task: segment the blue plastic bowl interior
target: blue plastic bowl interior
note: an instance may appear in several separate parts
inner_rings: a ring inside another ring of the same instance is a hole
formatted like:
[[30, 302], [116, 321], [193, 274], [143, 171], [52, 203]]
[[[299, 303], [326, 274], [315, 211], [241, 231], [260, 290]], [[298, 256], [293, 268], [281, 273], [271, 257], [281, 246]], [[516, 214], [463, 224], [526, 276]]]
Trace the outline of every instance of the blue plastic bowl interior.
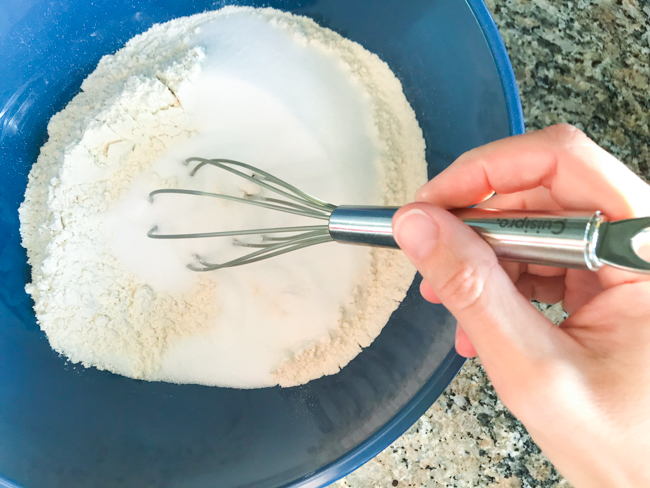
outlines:
[[76, 94], [83, 79], [93, 70], [101, 56], [118, 50], [128, 39], [156, 23], [234, 3], [274, 7], [305, 15], [376, 52], [397, 74], [425, 132], [430, 178], [465, 150], [524, 130], [519, 99], [510, 64], [495, 26], [481, 0], [323, 0], [252, 2], [228, 2], [193, 0], [4, 0], [0, 17], [0, 487], [10, 481], [26, 487], [236, 487], [324, 486], [363, 464], [404, 432], [435, 400], [462, 366], [462, 359], [453, 352], [455, 321], [443, 307], [426, 303], [418, 294], [418, 279], [378, 339], [340, 373], [291, 389], [239, 390], [136, 381], [105, 372], [73, 366], [53, 352], [35, 320], [30, 300], [23, 290], [30, 273], [20, 241], [17, 211], [26, 185], [28, 171], [46, 137], [46, 122]]

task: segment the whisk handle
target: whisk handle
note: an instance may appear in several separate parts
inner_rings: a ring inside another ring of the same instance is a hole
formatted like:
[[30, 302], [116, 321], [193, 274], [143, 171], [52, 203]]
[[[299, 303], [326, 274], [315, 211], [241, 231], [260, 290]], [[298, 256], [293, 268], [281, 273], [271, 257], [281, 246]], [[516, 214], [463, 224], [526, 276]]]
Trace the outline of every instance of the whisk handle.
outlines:
[[331, 237], [337, 242], [349, 244], [354, 244], [377, 247], [400, 248], [393, 237], [392, 226], [392, 218], [400, 207], [354, 206], [338, 206], [331, 213], [328, 226]]
[[[451, 211], [479, 234], [495, 251], [498, 257], [503, 260], [563, 267], [595, 270], [603, 264], [595, 254], [599, 227], [605, 221], [600, 212], [587, 214], [571, 212], [540, 212], [470, 208]], [[343, 243], [398, 248], [392, 234], [392, 218], [399, 207], [370, 207], [340, 206], [333, 211], [329, 221], [329, 230], [333, 239]]]

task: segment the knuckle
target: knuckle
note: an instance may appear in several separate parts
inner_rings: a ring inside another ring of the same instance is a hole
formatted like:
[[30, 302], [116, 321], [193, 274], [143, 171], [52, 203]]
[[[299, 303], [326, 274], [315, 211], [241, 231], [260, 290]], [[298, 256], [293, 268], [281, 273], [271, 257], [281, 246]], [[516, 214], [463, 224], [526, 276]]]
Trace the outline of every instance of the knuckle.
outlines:
[[443, 282], [440, 288], [440, 295], [444, 296], [447, 302], [453, 305], [456, 310], [461, 311], [466, 310], [475, 306], [480, 303], [486, 283], [490, 274], [496, 263], [495, 261], [482, 261], [478, 263], [465, 263], [446, 280]]
[[544, 129], [543, 130], [551, 140], [563, 146], [567, 146], [569, 147], [577, 145], [583, 145], [591, 140], [582, 130], [568, 123], [563, 123], [550, 126]]

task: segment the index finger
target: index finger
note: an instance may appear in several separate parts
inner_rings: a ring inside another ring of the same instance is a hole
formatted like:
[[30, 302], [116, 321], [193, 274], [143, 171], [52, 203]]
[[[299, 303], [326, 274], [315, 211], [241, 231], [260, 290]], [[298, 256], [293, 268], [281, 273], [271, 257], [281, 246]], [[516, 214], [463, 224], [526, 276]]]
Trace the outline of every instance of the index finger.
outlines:
[[428, 202], [447, 208], [457, 208], [471, 206], [484, 201], [494, 193], [508, 194], [540, 187], [548, 188], [551, 199], [566, 210], [600, 210], [612, 220], [650, 215], [650, 187], [613, 156], [601, 148], [578, 129], [565, 123], [537, 131], [496, 141], [466, 153], [417, 192], [415, 200]]

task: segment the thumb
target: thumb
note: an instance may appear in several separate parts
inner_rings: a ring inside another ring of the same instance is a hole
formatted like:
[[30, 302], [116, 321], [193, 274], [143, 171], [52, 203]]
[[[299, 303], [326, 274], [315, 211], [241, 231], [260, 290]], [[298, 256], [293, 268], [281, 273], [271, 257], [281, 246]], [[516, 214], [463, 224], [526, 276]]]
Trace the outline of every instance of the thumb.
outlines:
[[490, 246], [469, 227], [451, 213], [433, 205], [424, 203], [414, 203], [401, 208], [393, 218], [394, 236], [400, 247], [414, 264], [440, 300], [463, 326], [464, 330], [475, 348], [486, 370], [495, 384], [501, 379], [509, 383], [519, 374], [525, 377], [535, 365], [535, 360], [556, 353], [560, 332], [554, 325], [533, 307], [529, 301], [520, 294], [502, 267]]

